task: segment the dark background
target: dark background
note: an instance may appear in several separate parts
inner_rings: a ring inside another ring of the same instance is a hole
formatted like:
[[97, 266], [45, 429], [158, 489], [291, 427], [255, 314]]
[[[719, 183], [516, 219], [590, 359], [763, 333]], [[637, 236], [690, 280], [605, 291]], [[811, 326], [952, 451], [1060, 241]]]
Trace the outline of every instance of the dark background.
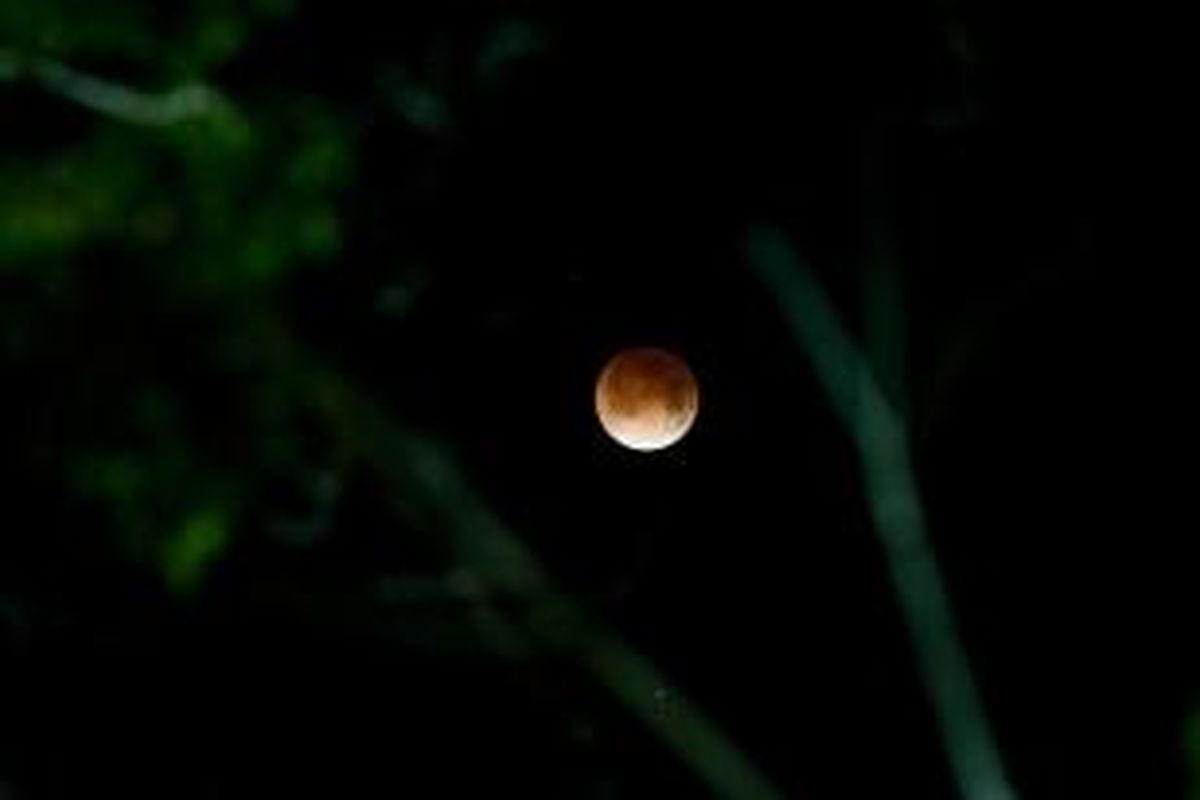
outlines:
[[[0, 405], [4, 515], [0, 530], [0, 798], [58, 798], [110, 793], [144, 797], [341, 796], [702, 797], [705, 787], [566, 652], [538, 642], [519, 656], [497, 651], [452, 585], [464, 573], [441, 525], [346, 430], [357, 415], [319, 400], [332, 375], [455, 460], [480, 495], [578, 602], [650, 658], [790, 797], [956, 796], [869, 516], [854, 448], [769, 293], [742, 256], [746, 226], [767, 222], [786, 232], [878, 369], [886, 393], [908, 422], [918, 478], [961, 631], [1013, 782], [1023, 797], [1185, 797], [1196, 757], [1194, 628], [1186, 520], [1169, 511], [1181, 484], [1159, 450], [1175, 441], [1160, 292], [1141, 182], [1152, 172], [1147, 97], [1132, 69], [1134, 30], [1084, 4], [857, 2], [679, 11], [594, 4], [415, 3], [385, 12], [368, 3], [89, 4], [0, 0]], [[701, 416], [682, 444], [650, 456], [620, 450], [600, 432], [590, 408], [593, 378], [613, 351], [644, 343], [684, 354], [701, 382]], [[72, 99], [37, 70], [43, 59], [151, 93], [202, 80], [231, 105], [171, 125], [140, 125]]]

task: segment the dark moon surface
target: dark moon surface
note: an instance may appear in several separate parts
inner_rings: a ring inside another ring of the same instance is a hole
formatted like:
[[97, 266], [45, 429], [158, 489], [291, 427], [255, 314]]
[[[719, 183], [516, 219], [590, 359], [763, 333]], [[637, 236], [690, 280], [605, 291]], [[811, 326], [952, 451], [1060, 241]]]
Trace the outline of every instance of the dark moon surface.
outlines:
[[695, 378], [685, 362], [674, 354], [658, 348], [641, 347], [622, 350], [607, 363], [597, 380], [595, 399], [598, 418], [608, 433], [625, 446], [639, 450], [656, 450], [673, 444], [688, 432], [697, 414], [699, 402], [699, 390]]

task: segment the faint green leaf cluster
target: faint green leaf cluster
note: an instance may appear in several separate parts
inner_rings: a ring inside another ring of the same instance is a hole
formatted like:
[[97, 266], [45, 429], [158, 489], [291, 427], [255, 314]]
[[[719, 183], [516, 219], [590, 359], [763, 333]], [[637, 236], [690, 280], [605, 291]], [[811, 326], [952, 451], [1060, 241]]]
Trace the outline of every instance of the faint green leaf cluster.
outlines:
[[[194, 591], [246, 524], [246, 511], [265, 481], [310, 469], [302, 406], [282, 332], [282, 295], [307, 268], [335, 260], [344, 240], [340, 205], [354, 175], [355, 128], [347, 111], [298, 87], [274, 83], [220, 88], [228, 101], [177, 124], [140, 127], [73, 101], [69, 93], [43, 92], [41, 126], [62, 127], [50, 144], [0, 149], [0, 307], [4, 317], [0, 370], [33, 369], [22, 391], [30, 406], [60, 421], [42, 434], [55, 452], [67, 492], [98, 509], [125, 555], [183, 594]], [[289, 12], [291, 0], [193, 2], [176, 5], [51, 1], [0, 3], [0, 52], [10, 67], [0, 91], [21, 80], [35, 93], [40, 86], [22, 67], [46, 57], [104, 82], [130, 80], [130, 91], [148, 95], [209, 77], [249, 45], [253, 29]], [[18, 114], [27, 93], [0, 95]]]
[[[485, 34], [466, 45], [450, 36], [439, 37], [422, 59], [390, 59], [381, 65], [376, 81], [381, 99], [394, 113], [416, 129], [434, 136], [461, 135], [464, 117], [470, 117], [469, 106], [486, 97], [493, 99], [512, 83], [521, 66], [548, 49], [551, 38], [542, 26], [520, 16], [503, 16], [491, 22]], [[447, 53], [458, 53], [464, 68], [454, 69]]]
[[20, 0], [0, 4], [0, 43], [26, 53], [66, 59], [81, 65], [96, 63], [119, 63], [134, 73], [131, 77], [160, 81], [164, 84], [201, 76], [233, 57], [245, 43], [255, 25], [280, 17], [292, 11], [292, 0], [191, 0], [173, 3], [95, 2], [88, 0]]
[[10, 153], [0, 158], [0, 270], [13, 268], [24, 261], [67, 255], [91, 242], [120, 234], [138, 188], [149, 180], [145, 163], [127, 141], [110, 130], [102, 130], [97, 136], [69, 151], [44, 160], [34, 161]]
[[[292, 97], [266, 101], [241, 124], [204, 119], [155, 133], [169, 183], [155, 200], [163, 205], [143, 210], [152, 219], [173, 219], [177, 227], [168, 233], [187, 243], [181, 268], [189, 281], [209, 290], [254, 287], [270, 283], [301, 263], [335, 256], [341, 244], [341, 227], [337, 209], [338, 191], [346, 185], [351, 171], [352, 134], [331, 110], [312, 100]], [[162, 229], [149, 224], [148, 231], [163, 233]]]
[[164, 277], [215, 285], [261, 284], [273, 280], [300, 260], [323, 258], [335, 254], [341, 241], [335, 191], [345, 184], [350, 170], [350, 136], [333, 115], [313, 103], [302, 102], [262, 111], [252, 120], [201, 119], [165, 130], [133, 130], [114, 122], [102, 122], [88, 139], [71, 148], [41, 160], [0, 158], [0, 269], [13, 269], [28, 261], [35, 267], [47, 258], [68, 257], [85, 248], [104, 244], [144, 249], [146, 257], [158, 256]]
[[[302, 402], [286, 369], [264, 351], [271, 343], [250, 341], [245, 337], [271, 336], [243, 320], [232, 319], [225, 330], [215, 331], [212, 347], [177, 351], [177, 357], [205, 362], [203, 396], [192, 397], [183, 389], [150, 382], [138, 386], [116, 385], [105, 409], [93, 409], [94, 423], [71, 434], [65, 461], [70, 490], [101, 509], [126, 559], [160, 574], [167, 587], [185, 595], [199, 588], [206, 574], [246, 525], [244, 514], [259, 497], [265, 481], [305, 474], [322, 455], [314, 450], [312, 420], [305, 417]], [[220, 431], [207, 430], [198, 421], [207, 415], [221, 418]], [[219, 402], [222, 408], [204, 408]]]
[[228, 543], [230, 533], [228, 515], [219, 507], [209, 507], [199, 509], [186, 517], [172, 536], [167, 539], [162, 552], [162, 566], [164, 577], [168, 585], [177, 592], [186, 593], [194, 591], [202, 580], [209, 565], [221, 555]]
[[122, 53], [128, 58], [149, 58], [154, 51], [155, 29], [152, 5], [136, 3], [94, 3], [66, 0], [49, 0], [45, 2], [7, 2], [0, 5], [0, 32], [7, 44], [26, 52], [52, 54], [70, 57], [85, 57], [111, 53]]
[[[18, 116], [33, 99], [38, 137], [12, 137], [18, 147], [0, 147], [0, 286], [1, 369], [27, 369], [23, 395], [51, 421], [34, 444], [55, 454], [46, 462], [67, 495], [96, 510], [124, 557], [157, 573], [178, 594], [193, 593], [238, 537], [265, 525], [257, 502], [266, 483], [339, 472], [314, 441], [326, 435], [308, 412], [302, 357], [297, 359], [286, 306], [289, 289], [337, 261], [348, 233], [342, 211], [354, 186], [362, 109], [346, 106], [338, 95], [288, 83], [287, 74], [225, 79], [256, 58], [257, 35], [292, 11], [292, 0], [195, 0], [175, 4], [0, 1], [0, 102]], [[546, 35], [532, 21], [504, 16], [489, 23], [482, 38], [430, 32], [432, 46], [380, 57], [375, 100], [430, 133], [470, 135], [457, 127], [461, 95], [504, 88], [518, 64], [546, 47]], [[202, 114], [159, 115], [144, 110], [190, 87], [212, 95]], [[122, 115], [119, 104], [145, 112]]]
[[222, 470], [205, 457], [204, 448], [186, 435], [182, 409], [177, 398], [157, 387], [146, 387], [131, 399], [123, 445], [94, 446], [72, 454], [67, 463], [73, 485], [82, 496], [99, 502], [111, 520], [125, 553], [132, 561], [161, 572], [170, 587], [184, 592], [195, 588], [209, 562], [220, 554], [229, 535], [228, 511], [234, 508], [244, 489], [233, 474]]
[[548, 37], [544, 30], [526, 19], [514, 17], [502, 20], [498, 23], [485, 43], [476, 61], [476, 72], [479, 80], [490, 87], [504, 82], [518, 63], [543, 51], [548, 45]]

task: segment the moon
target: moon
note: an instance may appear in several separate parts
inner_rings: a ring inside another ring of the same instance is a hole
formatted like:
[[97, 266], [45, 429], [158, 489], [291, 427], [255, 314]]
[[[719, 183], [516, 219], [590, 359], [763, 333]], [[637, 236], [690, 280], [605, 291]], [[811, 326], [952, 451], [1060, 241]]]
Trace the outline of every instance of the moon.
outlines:
[[695, 421], [699, 407], [699, 388], [692, 371], [682, 358], [666, 350], [654, 347], [637, 347], [623, 350], [610, 359], [599, 374], [595, 389], [595, 410], [601, 426], [614, 441], [630, 449], [646, 452], [659, 450], [673, 445], [686, 435]]

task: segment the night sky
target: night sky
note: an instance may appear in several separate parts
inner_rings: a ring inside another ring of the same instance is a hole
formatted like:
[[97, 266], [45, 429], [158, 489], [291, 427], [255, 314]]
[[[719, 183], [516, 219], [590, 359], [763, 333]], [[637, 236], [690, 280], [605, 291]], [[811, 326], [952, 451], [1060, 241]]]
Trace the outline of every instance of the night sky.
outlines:
[[[905, 421], [934, 545], [966, 649], [1012, 783], [1023, 798], [1184, 797], [1186, 719], [1197, 694], [1185, 525], [1167, 511], [1174, 481], [1153, 451], [1168, 434], [1153, 278], [1127, 260], [1135, 211], [1124, 181], [1139, 167], [1117, 118], [1132, 113], [1117, 83], [1119, 26], [1082, 5], [858, 2], [768, 9], [519, 8], [543, 41], [492, 93], [467, 93], [472, 63], [456, 49], [484, 39], [501, 10], [460, 3], [384, 14], [359, 4], [308, 5], [256, 35], [210, 78], [237, 97], [297, 86], [337, 105], [354, 132], [352, 178], [336, 197], [343, 245], [329, 263], [243, 301], [287, 325], [298, 348], [339, 371], [405, 428], [433, 441], [574, 601], [650, 659], [790, 798], [958, 797], [867, 504], [858, 454], [811, 364], [746, 255], [747, 230], [768, 223], [786, 235], [868, 357], [886, 362], [878, 383]], [[22, 455], [60, 446], [57, 414], [92, 418], [89, 399], [45, 407], [43, 398], [105, 377], [38, 382], [45, 363], [21, 373], [37, 389], [11, 402], [14, 414], [43, 409], [11, 459], [14, 516], [40, 514], [39, 526], [14, 525], [0, 574], [2, 608], [27, 606], [0, 638], [0, 798], [76, 797], [109, 789], [142, 797], [342, 796], [705, 797], [705, 786], [571, 658], [551, 646], [516, 658], [489, 654], [459, 602], [435, 598], [387, 610], [387, 594], [413, 592], [408, 576], [456, 574], [437, 524], [316, 424], [300, 447], [311, 463], [336, 463], [337, 499], [303, 547], [279, 544], [274, 518], [311, 512], [294, 478], [243, 465], [243, 480], [261, 484], [200, 592], [177, 598], [103, 538], [78, 535], [99, 512], [70, 499], [49, 472], [22, 468]], [[633, 453], [607, 438], [593, 415], [594, 379], [609, 357], [625, 346], [663, 346], [686, 358], [700, 383], [700, 415], [687, 438], [660, 453]], [[186, 354], [206, 324], [160, 310], [131, 322], [125, 346], [162, 352], [115, 374], [145, 373], [191, 397], [194, 434], [237, 440], [237, 405]], [[90, 252], [82, 311], [63, 353], [110, 317], [100, 307], [137, 308], [146, 282], [124, 253]], [[422, 126], [383, 108], [384, 61], [409, 52], [455, 100], [446, 119]], [[52, 133], [84, 123], [15, 88], [0, 96], [0, 109], [29, 105]]]

